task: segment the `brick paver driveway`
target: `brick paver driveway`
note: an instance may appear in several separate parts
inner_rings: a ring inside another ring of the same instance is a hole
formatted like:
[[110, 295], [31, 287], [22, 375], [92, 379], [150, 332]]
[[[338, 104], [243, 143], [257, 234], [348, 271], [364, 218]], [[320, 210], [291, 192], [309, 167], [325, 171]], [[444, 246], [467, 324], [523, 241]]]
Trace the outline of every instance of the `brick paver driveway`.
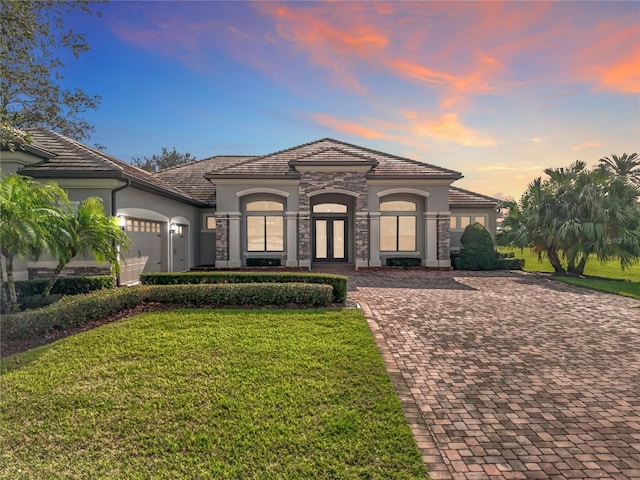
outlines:
[[529, 273], [474, 273], [383, 270], [351, 273], [349, 297], [361, 304], [397, 389], [432, 479], [612, 478], [640, 479], [640, 302], [568, 286]]

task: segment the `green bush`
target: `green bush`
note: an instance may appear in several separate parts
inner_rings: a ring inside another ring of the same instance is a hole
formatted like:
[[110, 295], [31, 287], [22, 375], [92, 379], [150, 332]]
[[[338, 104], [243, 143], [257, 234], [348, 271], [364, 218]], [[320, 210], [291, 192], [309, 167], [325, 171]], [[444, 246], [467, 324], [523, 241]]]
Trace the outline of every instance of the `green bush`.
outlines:
[[176, 285], [124, 287], [119, 289], [105, 290], [62, 298], [59, 302], [45, 307], [10, 315], [5, 315], [0, 318], [0, 326], [4, 339], [24, 338], [44, 335], [54, 330], [63, 330], [107, 317], [145, 302], [155, 302], [180, 305], [186, 307], [237, 305], [275, 305], [300, 304], [318, 306], [330, 305], [332, 298], [332, 287], [324, 284], [305, 284], [288, 282], [288, 283]]
[[421, 259], [414, 257], [388, 257], [386, 260], [386, 265], [391, 266], [412, 267], [421, 265]]
[[[50, 294], [74, 295], [78, 294], [87, 293], [97, 290], [111, 288], [115, 288], [115, 277], [107, 275], [98, 275], [94, 276], [68, 277], [59, 277], [54, 284]], [[40, 295], [44, 292], [45, 288], [49, 281], [48, 279], [39, 279], [35, 280], [16, 281], [16, 292], [19, 297], [26, 297]]]
[[467, 270], [492, 270], [495, 268], [496, 254], [493, 240], [486, 228], [479, 223], [475, 223], [466, 227], [461, 237], [460, 268]]
[[521, 270], [524, 268], [525, 260], [518, 258], [497, 258], [495, 262], [495, 270]]
[[210, 272], [162, 273], [148, 273], [140, 275], [142, 285], [205, 284], [236, 283], [309, 283], [313, 284], [318, 283], [331, 285], [333, 289], [333, 303], [343, 303], [347, 295], [347, 277], [340, 275], [307, 273], [299, 272], [259, 272], [237, 271], [215, 271]]
[[281, 266], [281, 258], [270, 258], [246, 258], [246, 265], [250, 267], [273, 266]]

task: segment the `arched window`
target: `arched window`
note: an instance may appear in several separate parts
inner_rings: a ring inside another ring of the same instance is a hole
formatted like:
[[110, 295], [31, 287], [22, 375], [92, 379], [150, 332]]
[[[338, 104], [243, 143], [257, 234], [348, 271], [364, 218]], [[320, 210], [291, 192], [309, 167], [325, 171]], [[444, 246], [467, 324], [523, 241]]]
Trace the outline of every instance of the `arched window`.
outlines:
[[260, 200], [246, 203], [246, 211], [251, 213], [246, 215], [247, 250], [251, 252], [280, 252], [284, 250], [284, 206], [283, 202], [268, 200]]
[[313, 205], [313, 213], [347, 213], [347, 206], [343, 204], [335, 203], [324, 203], [320, 204]]
[[393, 200], [380, 203], [380, 251], [402, 252], [400, 251], [412, 252], [416, 251], [417, 240], [416, 235], [417, 215], [416, 217], [417, 206], [415, 202], [399, 200]]

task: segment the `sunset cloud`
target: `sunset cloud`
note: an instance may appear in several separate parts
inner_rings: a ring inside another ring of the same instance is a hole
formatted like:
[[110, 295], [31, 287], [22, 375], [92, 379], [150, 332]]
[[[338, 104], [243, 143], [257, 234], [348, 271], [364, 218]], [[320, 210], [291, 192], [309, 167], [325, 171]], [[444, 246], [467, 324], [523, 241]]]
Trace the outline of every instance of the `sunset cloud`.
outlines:
[[321, 125], [332, 129], [339, 133], [351, 135], [356, 135], [364, 138], [375, 139], [388, 138], [388, 135], [382, 132], [350, 120], [342, 120], [328, 114], [317, 113], [319, 114], [312, 115], [312, 119]]
[[574, 146], [571, 147], [571, 150], [575, 152], [579, 152], [590, 149], [602, 147], [607, 145], [605, 143], [595, 142], [586, 142], [586, 143]]

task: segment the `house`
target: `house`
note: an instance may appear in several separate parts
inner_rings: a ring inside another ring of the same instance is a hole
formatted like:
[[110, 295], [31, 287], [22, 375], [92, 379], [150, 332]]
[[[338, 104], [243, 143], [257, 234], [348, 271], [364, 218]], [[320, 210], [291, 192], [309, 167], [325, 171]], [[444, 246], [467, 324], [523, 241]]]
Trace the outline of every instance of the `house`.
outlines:
[[[107, 213], [117, 217], [131, 239], [123, 282], [135, 282], [140, 272], [187, 270], [197, 265], [214, 265], [218, 268], [238, 268], [253, 262], [266, 262], [305, 269], [328, 264], [345, 264], [359, 268], [384, 266], [390, 257], [418, 257], [423, 266], [435, 268], [450, 268], [450, 250], [458, 248], [461, 232], [470, 222], [479, 222], [495, 233], [498, 200], [452, 186], [463, 175], [459, 172], [328, 138], [261, 156], [217, 156], [171, 168], [151, 174], [78, 142], [42, 128], [29, 129], [34, 142], [22, 151], [2, 153], [2, 173], [17, 172], [42, 180], [56, 180], [74, 202], [93, 195], [102, 198]], [[21, 274], [24, 278], [45, 275], [54, 263], [46, 260], [24, 264]], [[88, 259], [77, 259], [69, 265], [69, 274], [90, 272], [101, 269]]]

